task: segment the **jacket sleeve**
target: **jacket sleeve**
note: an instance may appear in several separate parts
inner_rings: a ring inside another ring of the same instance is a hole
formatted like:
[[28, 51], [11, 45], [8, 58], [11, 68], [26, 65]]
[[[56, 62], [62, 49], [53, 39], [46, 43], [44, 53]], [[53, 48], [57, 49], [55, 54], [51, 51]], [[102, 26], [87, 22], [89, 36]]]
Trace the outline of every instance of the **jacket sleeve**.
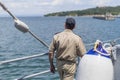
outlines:
[[51, 43], [50, 44], [49, 49], [49, 53], [54, 53], [55, 49], [55, 37], [53, 37], [53, 39]]
[[84, 44], [81, 38], [79, 38], [77, 48], [77, 55], [81, 57], [86, 53], [86, 49]]

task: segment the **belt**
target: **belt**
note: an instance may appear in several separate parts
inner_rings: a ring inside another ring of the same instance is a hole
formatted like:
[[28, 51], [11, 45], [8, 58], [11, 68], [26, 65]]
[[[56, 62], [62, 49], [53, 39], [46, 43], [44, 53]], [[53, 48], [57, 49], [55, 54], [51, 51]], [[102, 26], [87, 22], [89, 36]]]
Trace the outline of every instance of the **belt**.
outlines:
[[76, 63], [76, 61], [69, 60], [63, 59], [58, 59], [56, 60], [62, 61], [71, 62], [72, 63]]

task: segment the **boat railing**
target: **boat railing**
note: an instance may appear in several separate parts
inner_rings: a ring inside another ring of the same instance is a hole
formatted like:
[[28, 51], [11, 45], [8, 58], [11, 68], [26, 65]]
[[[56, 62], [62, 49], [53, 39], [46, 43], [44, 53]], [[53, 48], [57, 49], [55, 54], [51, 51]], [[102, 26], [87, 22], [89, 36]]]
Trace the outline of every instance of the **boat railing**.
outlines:
[[[24, 60], [25, 60], [29, 59], [43, 56], [49, 54], [47, 53], [42, 53], [34, 55], [18, 58], [9, 60], [1, 61], [0, 60], [0, 65], [1, 65], [5, 64], [19, 61]], [[29, 78], [40, 75], [50, 72], [50, 70], [46, 70], [44, 71], [43, 71], [36, 73], [25, 76], [18, 79], [14, 79], [17, 80], [24, 80], [28, 78]], [[113, 40], [108, 40], [102, 42], [104, 43], [109, 42], [112, 43], [110, 42], [116, 43], [119, 39], [120, 41], [120, 38], [117, 38]], [[91, 46], [95, 44], [93, 43], [89, 43], [91, 44], [85, 44], [85, 46]]]
[[40, 72], [28, 75], [17, 79], [13, 79], [16, 80], [23, 80], [34, 77], [35, 76], [41, 75], [46, 73], [50, 72], [50, 70], [46, 70], [41, 72]]
[[7, 60], [3, 61], [0, 61], [0, 65], [8, 63], [15, 62], [17, 61], [29, 59], [42, 56], [48, 54], [46, 53], [42, 53], [38, 54], [30, 56], [23, 57], [14, 59]]
[[[33, 55], [19, 58], [9, 60], [1, 61], [0, 60], [0, 65], [4, 64], [18, 61], [23, 60], [24, 60], [37, 57], [43, 56], [49, 54], [47, 53], [41, 53], [39, 54]], [[119, 40], [120, 40], [120, 38], [117, 38], [113, 40], [109, 40], [103, 41], [103, 43], [110, 42], [115, 42]], [[89, 43], [91, 44], [85, 44], [85, 46], [91, 46], [95, 44], [93, 43]]]

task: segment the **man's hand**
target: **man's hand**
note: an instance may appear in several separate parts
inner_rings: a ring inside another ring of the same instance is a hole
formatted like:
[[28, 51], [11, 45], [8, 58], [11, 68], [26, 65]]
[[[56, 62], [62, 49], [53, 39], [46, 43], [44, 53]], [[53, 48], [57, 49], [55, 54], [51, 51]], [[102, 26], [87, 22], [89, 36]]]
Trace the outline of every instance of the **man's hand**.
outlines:
[[54, 55], [53, 53], [49, 53], [49, 57], [50, 67], [50, 71], [53, 73], [55, 73], [55, 67], [53, 63], [53, 59]]
[[50, 71], [53, 73], [55, 73], [55, 66], [53, 65], [50, 66]]

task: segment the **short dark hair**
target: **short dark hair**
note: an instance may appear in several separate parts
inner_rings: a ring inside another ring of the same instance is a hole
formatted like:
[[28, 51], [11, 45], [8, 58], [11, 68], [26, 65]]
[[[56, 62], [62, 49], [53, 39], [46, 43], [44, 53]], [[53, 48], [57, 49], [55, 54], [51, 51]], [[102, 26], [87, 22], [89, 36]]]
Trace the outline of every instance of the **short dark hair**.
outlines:
[[65, 24], [66, 22], [66, 27], [67, 29], [71, 29], [72, 30], [75, 26], [76, 23], [74, 18], [67, 18]]

